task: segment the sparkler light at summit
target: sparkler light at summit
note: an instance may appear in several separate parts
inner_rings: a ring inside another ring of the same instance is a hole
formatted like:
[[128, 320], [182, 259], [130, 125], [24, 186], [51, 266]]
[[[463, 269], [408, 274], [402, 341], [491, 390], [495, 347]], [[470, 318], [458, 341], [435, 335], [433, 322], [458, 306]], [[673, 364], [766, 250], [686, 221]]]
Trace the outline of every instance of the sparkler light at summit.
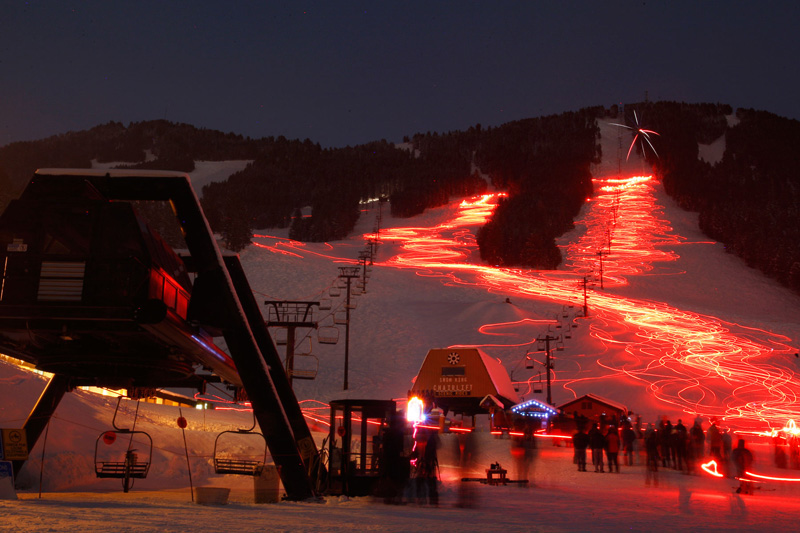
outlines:
[[645, 155], [645, 141], [652, 150], [654, 154], [658, 157], [658, 154], [650, 139], [650, 135], [661, 135], [652, 130], [642, 128], [639, 121], [639, 118], [635, 110], [633, 111], [634, 117], [635, 128], [623, 124], [615, 123], [611, 123], [613, 125], [635, 131], [635, 134], [628, 151], [626, 158], [626, 160], [629, 160], [631, 152], [636, 143], [637, 139], [641, 141], [642, 147], [642, 154]]

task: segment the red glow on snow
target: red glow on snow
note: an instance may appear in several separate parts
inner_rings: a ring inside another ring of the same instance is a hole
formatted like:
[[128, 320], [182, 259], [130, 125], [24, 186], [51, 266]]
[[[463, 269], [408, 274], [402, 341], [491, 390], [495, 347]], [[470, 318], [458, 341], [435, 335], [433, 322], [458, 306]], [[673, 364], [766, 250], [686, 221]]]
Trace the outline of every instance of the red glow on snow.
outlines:
[[[588, 388], [613, 387], [614, 380], [637, 384], [664, 407], [693, 416], [714, 417], [738, 433], [797, 435], [792, 420], [800, 419], [800, 382], [796, 373], [781, 362], [781, 357], [797, 351], [786, 336], [683, 309], [662, 302], [625, 296], [629, 278], [637, 276], [679, 276], [683, 273], [673, 266], [681, 247], [713, 244], [708, 241], [690, 241], [675, 232], [663, 216], [654, 194], [658, 183], [652, 176], [594, 180], [596, 196], [585, 205], [575, 241], [561, 245], [564, 262], [561, 270], [551, 271], [495, 267], [479, 263], [474, 230], [489, 219], [500, 197], [492, 193], [462, 201], [451, 219], [432, 227], [405, 227], [380, 230], [380, 241], [394, 244], [399, 252], [375, 266], [411, 269], [419, 276], [440, 278], [445, 284], [472, 286], [512, 299], [518, 295], [580, 310], [584, 303], [585, 279], [589, 317], [570, 316], [569, 325], [581, 325], [601, 348], [592, 354], [570, 354], [557, 357], [556, 368], [551, 374], [553, 388], [577, 396]], [[516, 348], [529, 344], [556, 321], [545, 318], [481, 325], [480, 332], [501, 342], [473, 346]], [[278, 239], [270, 245], [281, 251], [329, 257], [288, 239]], [[588, 364], [595, 368], [591, 379], [580, 376]], [[518, 383], [528, 385], [526, 394], [532, 394], [532, 378], [525, 378]], [[342, 243], [332, 252], [345, 250], [352, 244]], [[516, 364], [507, 357], [504, 363], [508, 369]], [[537, 356], [535, 362], [541, 366], [545, 357]], [[337, 262], [347, 261], [330, 255]], [[364, 238], [379, 237], [371, 233]]]
[[[655, 398], [688, 414], [717, 418], [740, 431], [784, 427], [785, 421], [800, 416], [800, 383], [794, 373], [769, 361], [770, 357], [792, 351], [787, 337], [673, 307], [665, 303], [620, 296], [609, 290], [627, 285], [629, 277], [640, 275], [681, 275], [662, 266], [676, 260], [679, 255], [665, 248], [679, 248], [683, 244], [701, 245], [709, 242], [690, 242], [675, 233], [663, 218], [655, 197], [656, 180], [651, 176], [594, 180], [597, 194], [580, 223], [585, 227], [580, 239], [563, 247], [567, 270], [536, 272], [524, 269], [496, 268], [469, 261], [475, 254], [474, 228], [488, 219], [498, 199], [490, 194], [461, 203], [455, 218], [431, 228], [395, 228], [382, 232], [382, 240], [400, 243], [402, 251], [381, 265], [413, 269], [420, 275], [443, 278], [446, 283], [480, 286], [494, 293], [513, 296], [517, 294], [583, 307], [583, 277], [594, 279], [596, 286], [588, 293], [590, 334], [610, 349], [599, 355], [596, 364], [607, 371], [606, 377], [593, 377], [594, 382], [617, 377], [638, 381]], [[481, 326], [481, 332], [492, 335], [506, 334], [512, 329], [520, 341], [501, 346], [521, 346], [535, 341], [537, 332], [531, 320]], [[553, 371], [553, 385], [572, 390], [582, 379], [562, 379]], [[604, 290], [598, 290], [600, 271]]]

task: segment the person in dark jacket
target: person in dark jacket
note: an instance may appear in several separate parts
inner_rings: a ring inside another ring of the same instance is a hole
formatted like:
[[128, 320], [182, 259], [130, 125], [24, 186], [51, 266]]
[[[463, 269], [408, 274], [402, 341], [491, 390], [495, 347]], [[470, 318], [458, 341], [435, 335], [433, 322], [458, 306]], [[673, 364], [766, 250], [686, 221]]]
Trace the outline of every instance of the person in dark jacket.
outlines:
[[662, 466], [665, 468], [672, 466], [671, 460], [673, 456], [671, 450], [671, 436], [673, 428], [670, 420], [666, 420], [661, 423], [658, 433], [661, 454]]
[[645, 437], [646, 463], [646, 474], [645, 483], [648, 487], [653, 482], [655, 486], [658, 486], [658, 471], [659, 449], [659, 443], [658, 434], [651, 423]]
[[593, 423], [588, 435], [592, 452], [592, 460], [595, 468], [595, 472], [604, 472], [603, 456], [606, 445], [606, 441], [605, 437], [598, 428], [597, 423]]
[[636, 438], [636, 433], [629, 423], [623, 428], [622, 435], [623, 449], [625, 456], [625, 466], [632, 466], [634, 463], [634, 455], [633, 455]]
[[605, 436], [606, 442], [606, 452], [608, 460], [608, 468], [609, 472], [614, 472], [619, 473], [619, 468], [618, 455], [620, 447], [620, 440], [618, 432], [615, 426], [611, 424]]
[[737, 478], [740, 482], [740, 486], [736, 491], [737, 493], [752, 494], [752, 483], [746, 477], [746, 472], [751, 468], [753, 461], [753, 454], [746, 448], [744, 439], [739, 439], [737, 448], [732, 451], [732, 458], [735, 468]]
[[578, 471], [586, 472], [586, 450], [589, 445], [589, 437], [581, 428], [574, 434], [572, 438], [575, 457], [578, 468]]

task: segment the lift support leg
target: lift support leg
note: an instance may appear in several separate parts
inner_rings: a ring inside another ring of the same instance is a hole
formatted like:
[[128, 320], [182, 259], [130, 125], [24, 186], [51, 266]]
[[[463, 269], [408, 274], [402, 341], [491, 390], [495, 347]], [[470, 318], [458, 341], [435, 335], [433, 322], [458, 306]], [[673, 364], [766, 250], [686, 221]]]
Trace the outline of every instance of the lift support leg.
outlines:
[[289, 380], [285, 373], [280, 357], [270, 336], [259, 308], [238, 257], [234, 255], [225, 255], [223, 258], [258, 347], [266, 364], [280, 402], [284, 409], [307, 472], [311, 474], [311, 469], [315, 466], [319, 467], [318, 462], [318, 451], [312, 435], [292, 388]]
[[[36, 443], [49, 422], [56, 409], [64, 395], [70, 389], [70, 379], [64, 375], [55, 374], [50, 380], [43, 391], [23, 427], [26, 434], [28, 452], [32, 451]], [[25, 460], [12, 460], [15, 478], [19, 473], [25, 462]]]
[[[185, 232], [185, 239], [197, 277], [194, 284], [188, 312], [189, 318], [201, 325], [211, 325], [222, 332], [244, 388], [252, 404], [254, 413], [265, 436], [272, 457], [279, 469], [280, 476], [289, 499], [302, 500], [316, 495], [303, 458], [309, 441], [305, 436], [310, 434], [303, 418], [295, 415], [299, 408], [293, 395], [289, 397], [283, 393], [283, 382], [288, 383], [287, 376], [278, 374], [270, 361], [265, 361], [261, 348], [271, 341], [256, 340], [251, 325], [255, 320], [248, 317], [247, 304], [242, 304], [239, 294], [251, 293], [246, 280], [236, 288], [188, 178], [188, 177], [147, 178], [146, 184], [138, 177], [118, 177], [92, 180], [92, 184], [110, 198], [120, 200], [162, 200], [171, 202], [178, 220]], [[312, 439], [309, 443], [316, 453]], [[263, 317], [259, 319], [263, 328]]]

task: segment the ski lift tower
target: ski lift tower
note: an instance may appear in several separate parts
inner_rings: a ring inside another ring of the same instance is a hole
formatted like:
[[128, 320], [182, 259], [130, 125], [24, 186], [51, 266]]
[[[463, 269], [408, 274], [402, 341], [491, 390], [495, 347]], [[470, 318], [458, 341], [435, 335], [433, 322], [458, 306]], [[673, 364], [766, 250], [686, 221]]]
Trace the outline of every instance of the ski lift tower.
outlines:
[[346, 302], [345, 306], [346, 312], [345, 337], [345, 353], [343, 390], [348, 390], [349, 359], [349, 337], [350, 321], [351, 299], [351, 283], [353, 279], [360, 276], [359, 267], [339, 267], [339, 278], [342, 278], [346, 280]]
[[548, 405], [552, 405], [551, 388], [551, 371], [553, 367], [551, 356], [551, 352], [550, 341], [560, 341], [560, 336], [552, 336], [548, 335], [538, 336], [537, 340], [540, 344], [544, 344], [546, 359], [545, 365], [546, 375], [547, 396], [546, 400]]
[[359, 252], [359, 263], [361, 264], [362, 276], [361, 282], [362, 288], [363, 293], [366, 293], [367, 274], [368, 268], [368, 263], [371, 264], [371, 254], [367, 250]]
[[300, 328], [317, 328], [317, 323], [313, 321], [313, 306], [319, 306], [319, 302], [305, 301], [264, 301], [268, 308], [268, 315], [267, 326], [287, 328], [285, 368], [291, 386], [294, 378], [294, 367], [295, 329]]

